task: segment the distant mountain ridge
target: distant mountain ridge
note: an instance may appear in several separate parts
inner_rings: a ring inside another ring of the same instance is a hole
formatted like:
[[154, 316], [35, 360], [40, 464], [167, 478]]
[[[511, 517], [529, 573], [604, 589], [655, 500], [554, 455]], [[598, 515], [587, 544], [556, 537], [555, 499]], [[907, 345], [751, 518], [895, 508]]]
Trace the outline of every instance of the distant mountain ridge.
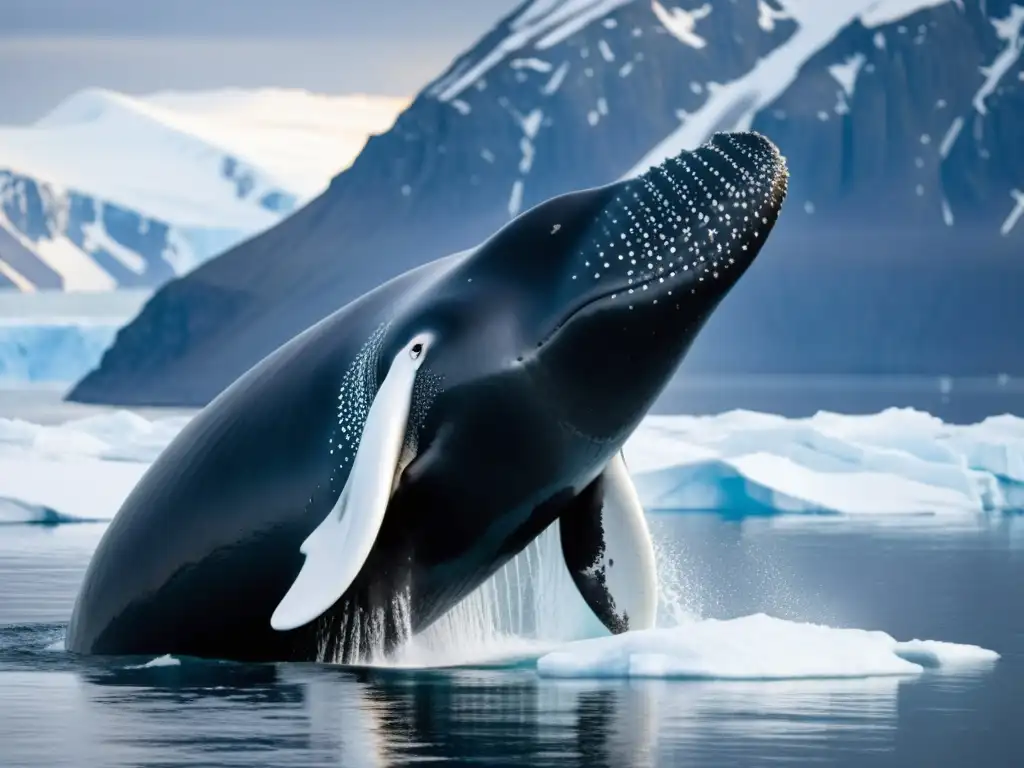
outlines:
[[325, 188], [331, 175], [350, 164], [371, 132], [387, 129], [405, 101], [386, 97], [331, 97], [285, 90], [161, 93], [146, 97], [132, 97], [101, 89], [88, 89], [73, 95], [30, 127], [0, 127], [0, 289], [32, 290], [104, 290], [128, 287], [154, 287], [185, 273], [214, 254], [272, 225]]
[[83, 401], [204, 404], [252, 364], [296, 333], [374, 285], [424, 261], [476, 244], [518, 213], [555, 194], [612, 181], [704, 140], [714, 130], [752, 128], [763, 132], [783, 148], [791, 170], [790, 198], [765, 253], [699, 338], [684, 370], [953, 373], [1024, 372], [1024, 342], [1005, 329], [1024, 326], [1024, 308], [1018, 298], [1024, 267], [1024, 76], [1020, 59], [1024, 5], [998, 0], [732, 0], [712, 4], [680, 0], [537, 0], [521, 5], [422, 91], [387, 134], [372, 138], [350, 169], [334, 178], [326, 192], [283, 223], [160, 290], [71, 397]]

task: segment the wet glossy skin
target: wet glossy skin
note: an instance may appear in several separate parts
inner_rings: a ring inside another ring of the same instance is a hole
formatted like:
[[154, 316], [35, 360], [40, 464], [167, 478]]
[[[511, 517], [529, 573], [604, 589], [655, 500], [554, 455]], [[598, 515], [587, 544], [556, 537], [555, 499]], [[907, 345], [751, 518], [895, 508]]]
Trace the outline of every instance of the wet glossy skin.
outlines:
[[[697, 152], [684, 154], [634, 180], [554, 199], [522, 215], [472, 252], [449, 257], [401, 276], [322, 321], [256, 366], [203, 411], [166, 450], [124, 504], [93, 557], [69, 628], [68, 647], [84, 653], [170, 653], [241, 659], [359, 660], [371, 649], [385, 649], [440, 617], [574, 504], [592, 503], [585, 492], [625, 441], [675, 371], [703, 323], [760, 250], [775, 221], [785, 193], [785, 167], [773, 146], [760, 137], [722, 135]], [[395, 490], [374, 548], [355, 583], [325, 616], [289, 633], [272, 631], [268, 619], [303, 564], [299, 546], [329, 511], [346, 481], [368, 406], [395, 355], [414, 335], [427, 331], [436, 335], [417, 378], [407, 441]]]

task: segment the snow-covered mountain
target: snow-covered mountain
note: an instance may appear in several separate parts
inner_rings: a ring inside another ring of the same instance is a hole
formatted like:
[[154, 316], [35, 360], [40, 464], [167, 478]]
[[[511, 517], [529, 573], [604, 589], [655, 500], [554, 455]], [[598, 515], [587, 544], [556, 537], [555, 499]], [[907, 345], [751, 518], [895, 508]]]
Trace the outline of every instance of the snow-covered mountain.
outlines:
[[325, 189], [332, 175], [350, 165], [370, 134], [387, 129], [407, 101], [395, 98], [360, 96], [321, 96], [299, 91], [279, 90], [164, 93], [138, 98], [99, 89], [78, 92], [32, 126], [0, 128], [0, 287], [24, 290], [101, 290], [122, 287], [153, 287], [186, 272], [209, 257], [270, 226]]
[[715, 130], [755, 128], [781, 145], [791, 169], [789, 202], [762, 257], [698, 339], [686, 371], [984, 373], [1024, 371], [1024, 338], [1006, 329], [1024, 326], [1024, 220], [1024, 0], [534, 0], [524, 3], [424, 89], [387, 134], [373, 138], [350, 169], [335, 178], [325, 193], [286, 221], [159, 291], [72, 396], [78, 400], [203, 404], [261, 356], [361, 292], [415, 264], [476, 244], [519, 212], [553, 195], [630, 175], [682, 148], [696, 146]]

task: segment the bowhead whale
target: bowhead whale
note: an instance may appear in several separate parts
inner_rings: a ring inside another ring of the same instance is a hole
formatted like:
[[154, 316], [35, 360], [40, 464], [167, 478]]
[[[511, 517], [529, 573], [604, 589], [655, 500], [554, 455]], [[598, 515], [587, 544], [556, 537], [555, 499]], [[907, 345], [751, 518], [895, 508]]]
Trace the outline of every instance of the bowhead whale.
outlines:
[[671, 377], [706, 320], [761, 250], [778, 217], [788, 184], [784, 160], [772, 142], [754, 133], [722, 134], [632, 179], [551, 199], [519, 216], [478, 247], [416, 268], [364, 295], [291, 340], [243, 375], [191, 421], [151, 467], [117, 513], [93, 555], [74, 608], [65, 642], [70, 651], [89, 654], [175, 654], [239, 660], [362, 661], [430, 625], [556, 522], [566, 566], [587, 604], [612, 632], [652, 626], [657, 600], [652, 542], [620, 449]]

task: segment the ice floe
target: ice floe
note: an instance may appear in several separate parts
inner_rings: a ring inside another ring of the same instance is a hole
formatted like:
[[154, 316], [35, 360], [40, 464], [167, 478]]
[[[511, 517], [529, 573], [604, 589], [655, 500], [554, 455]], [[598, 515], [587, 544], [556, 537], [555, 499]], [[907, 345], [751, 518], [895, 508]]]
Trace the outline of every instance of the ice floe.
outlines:
[[626, 445], [627, 462], [647, 509], [703, 509], [751, 513], [928, 514], [996, 511], [1024, 507], [1024, 419], [1004, 414], [970, 426], [949, 425], [928, 414], [908, 409], [890, 409], [875, 415], [851, 416], [823, 412], [804, 420], [743, 411], [700, 417], [673, 416], [649, 417]]
[[174, 417], [151, 421], [127, 411], [116, 411], [56, 425], [41, 425], [15, 419], [0, 419], [0, 523], [91, 521], [110, 519], [155, 458], [187, 422], [188, 417]]
[[761, 680], [868, 677], [919, 674], [927, 668], [990, 664], [999, 658], [998, 653], [976, 646], [930, 641], [899, 642], [885, 632], [838, 628], [783, 620], [762, 614], [727, 620], [706, 619], [668, 629], [654, 629], [572, 642], [538, 659], [537, 670], [544, 677], [575, 678], [613, 677], [739, 680]]
[[157, 657], [148, 662], [138, 665], [129, 665], [127, 669], [146, 669], [177, 666], [181, 666], [181, 661], [173, 656], [165, 654], [165, 655]]
[[[626, 461], [648, 511], [711, 511], [736, 514], [927, 515], [965, 515], [1024, 509], [1024, 419], [1006, 414], [970, 426], [949, 425], [926, 413], [907, 409], [894, 409], [858, 417], [823, 412], [804, 420], [738, 410], [714, 416], [653, 416], [646, 419], [625, 446]], [[113, 411], [57, 425], [41, 425], [21, 420], [0, 419], [0, 522], [109, 519], [153, 460], [188, 421], [187, 415], [150, 420], [129, 411]]]

